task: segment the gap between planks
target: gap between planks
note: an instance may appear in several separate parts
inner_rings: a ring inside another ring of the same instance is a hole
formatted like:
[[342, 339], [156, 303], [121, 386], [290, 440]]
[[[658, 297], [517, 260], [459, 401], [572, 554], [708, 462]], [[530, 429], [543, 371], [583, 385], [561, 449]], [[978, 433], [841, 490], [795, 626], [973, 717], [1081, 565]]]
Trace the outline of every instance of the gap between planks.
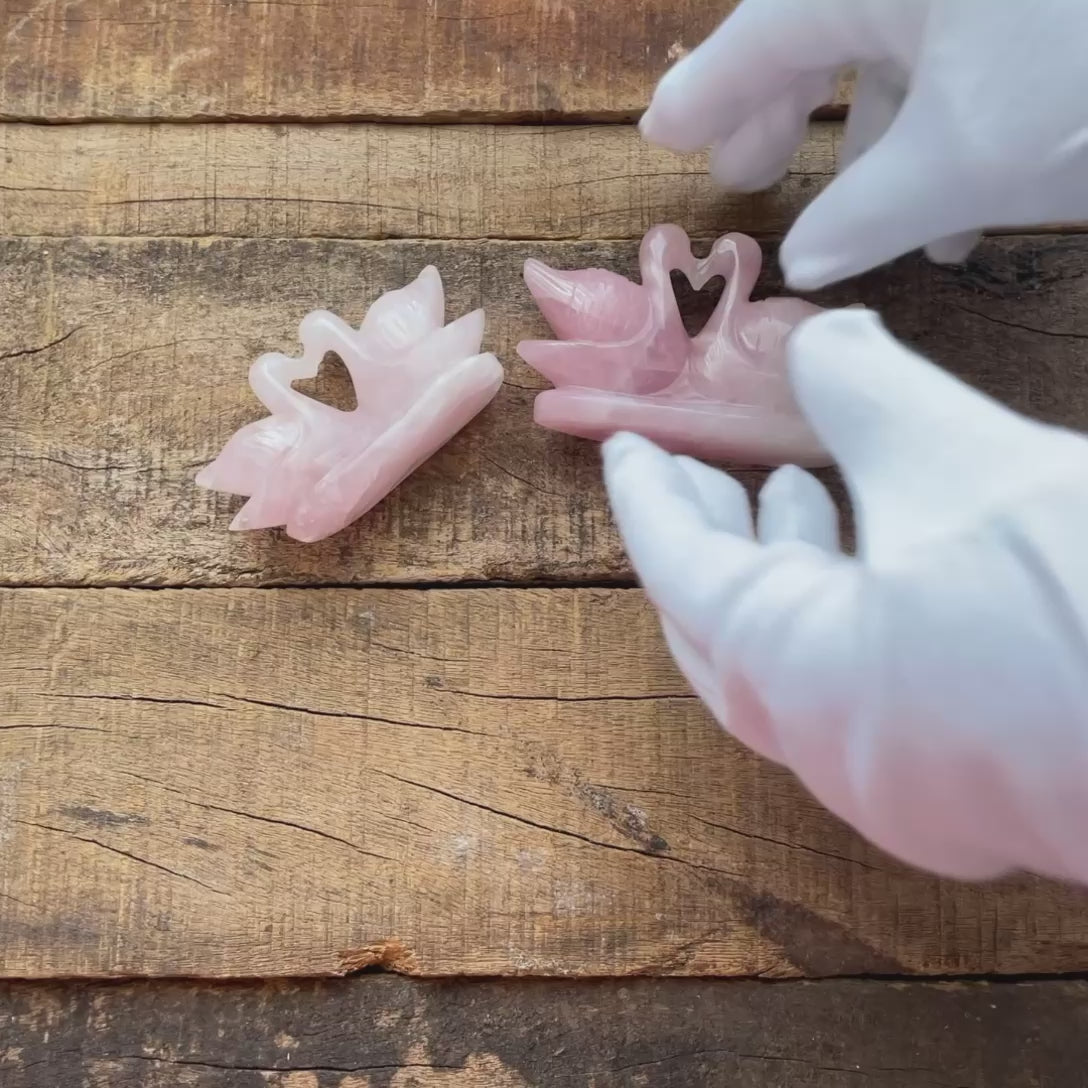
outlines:
[[[0, 112], [0, 124], [31, 125], [46, 128], [94, 125], [134, 126], [149, 125], [261, 125], [321, 127], [328, 125], [447, 126], [499, 125], [512, 128], [527, 127], [560, 128], [570, 126], [636, 126], [644, 111], [640, 108], [620, 111], [602, 111], [581, 113], [541, 112], [507, 113], [499, 110], [471, 112], [451, 111], [394, 116], [361, 112], [327, 113], [320, 115], [292, 114], [243, 115], [211, 114], [174, 115], [165, 117], [89, 115], [51, 118]], [[850, 107], [844, 101], [817, 108], [810, 116], [810, 122], [843, 122]]]

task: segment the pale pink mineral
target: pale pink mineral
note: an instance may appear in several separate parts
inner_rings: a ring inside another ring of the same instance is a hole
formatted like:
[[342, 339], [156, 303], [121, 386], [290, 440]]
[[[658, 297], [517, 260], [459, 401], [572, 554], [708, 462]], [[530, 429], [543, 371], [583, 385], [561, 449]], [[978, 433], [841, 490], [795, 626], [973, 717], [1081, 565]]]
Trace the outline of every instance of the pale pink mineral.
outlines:
[[[811, 467], [830, 464], [830, 458], [796, 406], [786, 371], [785, 343], [793, 328], [820, 308], [799, 299], [775, 298], [754, 302], [749, 299], [763, 263], [759, 244], [747, 235], [732, 233], [718, 239], [705, 259], [695, 259], [688, 236], [677, 226], [652, 227], [643, 240], [640, 254], [641, 286], [607, 270], [558, 271], [532, 259], [525, 263], [525, 281], [558, 340], [521, 342], [519, 355], [556, 387], [535, 398], [535, 420], [547, 428], [598, 441], [622, 430], [637, 432], [671, 451], [713, 460], [765, 465], [792, 463]], [[727, 281], [721, 299], [702, 331], [692, 338], [686, 333], [669, 274], [675, 270], [683, 272], [697, 291], [719, 275]]]
[[[370, 308], [359, 331], [326, 310], [308, 314], [301, 323], [302, 358], [267, 353], [250, 370], [250, 386], [272, 415], [243, 427], [228, 442], [216, 460], [197, 475], [199, 486], [249, 497], [230, 526], [236, 531], [285, 526], [289, 536], [308, 543], [336, 533], [366, 513], [461, 429], [491, 401], [503, 383], [503, 369], [494, 355], [480, 353], [485, 320], [481, 309], [445, 325], [443, 284], [437, 270], [428, 266], [410, 286], [383, 294]], [[358, 408], [347, 412], [322, 403], [292, 388], [291, 382], [315, 377], [326, 353], [340, 356], [355, 386]]]

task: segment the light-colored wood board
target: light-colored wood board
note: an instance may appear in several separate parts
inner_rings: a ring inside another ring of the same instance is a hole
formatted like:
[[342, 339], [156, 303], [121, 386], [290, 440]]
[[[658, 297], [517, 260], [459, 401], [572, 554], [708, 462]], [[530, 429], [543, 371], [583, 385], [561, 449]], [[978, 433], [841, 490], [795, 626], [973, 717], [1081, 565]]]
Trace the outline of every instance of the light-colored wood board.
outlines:
[[641, 108], [652, 85], [653, 73], [666, 69], [670, 54], [691, 45], [717, 21], [718, 12], [698, 0], [607, 0], [598, 6], [536, 0], [514, 5], [505, 0], [456, 0], [452, 3], [388, 0], [362, 4], [349, 0], [328, 0], [315, 4], [240, 3], [223, 0], [70, 0], [12, 8], [0, 24], [7, 48], [0, 102], [8, 116], [54, 120], [93, 118], [429, 118], [479, 114], [521, 116], [623, 113]]
[[[532, 400], [543, 384], [515, 355], [518, 339], [549, 334], [519, 278], [524, 258], [536, 255], [560, 267], [599, 265], [636, 275], [635, 243], [365, 242], [316, 240], [0, 239], [0, 458], [8, 469], [0, 479], [0, 578], [7, 584], [125, 584], [174, 585], [424, 583], [439, 581], [602, 581], [630, 576], [602, 491], [597, 447], [544, 431], [532, 424]], [[248, 366], [263, 350], [297, 351], [296, 324], [307, 311], [324, 306], [357, 323], [379, 291], [401, 285], [432, 261], [446, 278], [450, 316], [484, 305], [489, 320], [486, 344], [506, 364], [508, 382], [493, 405], [365, 519], [326, 542], [303, 547], [277, 533], [231, 534], [226, 529], [240, 500], [197, 490], [192, 478], [237, 427], [263, 414], [247, 385]], [[1036, 236], [990, 240], [963, 269], [936, 268], [915, 257], [820, 296], [823, 303], [862, 301], [880, 310], [892, 330], [1011, 406], [1066, 425], [1087, 425], [1088, 238]], [[684, 293], [683, 308], [695, 322], [707, 313], [713, 297]], [[770, 249], [768, 273], [759, 291], [779, 290]], [[754, 471], [742, 477], [754, 488], [765, 476]]]
[[737, 0], [600, 0], [596, 4], [567, 0], [324, 0], [312, 3], [282, 3], [275, 0], [30, 0], [0, 6], [0, 118], [58, 121], [97, 119], [292, 119], [633, 119], [647, 104], [655, 82], [671, 63], [702, 39], [734, 7]]
[[[504, 125], [155, 123], [44, 125], [0, 121], [0, 236], [61, 236], [403, 238], [586, 240], [638, 238], [652, 225], [671, 218], [697, 237], [738, 229], [756, 236], [782, 236], [836, 172], [843, 128], [840, 121], [816, 121], [780, 183], [756, 195], [725, 192], [709, 179], [705, 154], [678, 155], [647, 145], [632, 125]], [[1086, 224], [1052, 223], [1008, 233], [1083, 232]]]
[[679, 156], [647, 146], [633, 126], [497, 126], [192, 124], [188, 125], [101, 124], [62, 126], [0, 124], [0, 235], [378, 237], [576, 239], [638, 238], [654, 223], [673, 219], [694, 235], [709, 235], [736, 228], [755, 235], [781, 235], [834, 172], [842, 124], [814, 124], [787, 177], [772, 191], [754, 196], [722, 193], [709, 179], [705, 155]]
[[0, 985], [0, 1015], [7, 1035], [0, 1049], [0, 1073], [6, 1088], [423, 1088], [877, 1088], [1070, 1088], [1081, 1083], [1088, 1056], [1088, 985], [1079, 981], [985, 985], [832, 981], [775, 985], [699, 980], [646, 980], [615, 982], [423, 982], [371, 977], [325, 982], [220, 985], [180, 982]]
[[899, 866], [831, 818], [782, 771], [741, 750], [716, 728], [670, 664], [652, 610], [637, 590], [7, 590], [0, 593], [0, 799], [0, 947], [3, 976], [290, 976], [344, 973], [375, 965], [415, 975], [693, 975], [794, 976], [1068, 972], [1088, 968], [1088, 897], [1032, 878], [978, 887], [937, 880]]

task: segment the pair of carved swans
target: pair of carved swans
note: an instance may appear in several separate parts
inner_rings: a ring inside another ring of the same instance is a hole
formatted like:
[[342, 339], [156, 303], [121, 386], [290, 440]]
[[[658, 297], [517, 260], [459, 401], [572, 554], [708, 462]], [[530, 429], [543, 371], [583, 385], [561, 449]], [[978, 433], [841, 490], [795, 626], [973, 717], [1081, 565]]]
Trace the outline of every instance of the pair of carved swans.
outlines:
[[[526, 283], [559, 340], [522, 342], [520, 356], [556, 387], [537, 396], [534, 417], [544, 427], [599, 441], [621, 430], [635, 431], [671, 450], [714, 460], [766, 465], [826, 465], [828, 458], [796, 407], [785, 372], [785, 342], [792, 328], [819, 308], [797, 299], [749, 300], [763, 261], [758, 243], [743, 234], [729, 234], [718, 240], [704, 259], [695, 258], [687, 235], [677, 226], [658, 226], [645, 235], [640, 251], [641, 285], [603, 269], [560, 272], [532, 259], [525, 264]], [[446, 325], [444, 290], [438, 270], [428, 266], [412, 284], [379, 297], [357, 330], [325, 310], [310, 314], [300, 323], [301, 359], [272, 353], [257, 359], [250, 371], [251, 388], [271, 414], [241, 429], [196, 479], [200, 486], [248, 497], [230, 528], [239, 530], [284, 526], [292, 538], [309, 543], [327, 537], [360, 518], [491, 402], [503, 382], [503, 368], [493, 354], [481, 353], [485, 314], [479, 310]], [[314, 376], [329, 351], [343, 359], [356, 390], [358, 406], [347, 413], [302, 394], [290, 383]], [[725, 277], [725, 290], [706, 326], [692, 338], [685, 330], [670, 278], [681, 271], [698, 291], [717, 276]]]
[[[640, 251], [641, 286], [605, 269], [559, 272], [531, 259], [525, 266], [526, 283], [559, 340], [524, 342], [517, 349], [523, 359], [557, 387], [537, 397], [534, 418], [542, 426], [598, 441], [624, 430], [637, 432], [675, 453], [687, 453], [711, 460], [773, 465], [789, 462], [810, 466], [828, 463], [826, 455], [798, 411], [785, 372], [785, 343], [794, 326], [820, 309], [799, 299], [750, 300], [763, 262], [760, 247], [751, 237], [733, 232], [719, 239], [705, 258], [695, 259], [688, 236], [677, 226], [660, 226], [648, 232]], [[726, 286], [711, 316], [697, 336], [688, 337], [670, 278], [673, 271], [682, 272], [697, 291], [720, 275]]]
[[[249, 497], [229, 527], [235, 531], [285, 526], [288, 536], [309, 543], [336, 533], [366, 513], [470, 421], [493, 399], [503, 382], [504, 370], [494, 355], [480, 353], [486, 321], [481, 309], [446, 325], [443, 284], [437, 270], [428, 266], [412, 284], [384, 294], [370, 308], [358, 331], [327, 310], [308, 314], [300, 324], [301, 359], [268, 353], [257, 360], [250, 369], [250, 387], [271, 414], [242, 428], [230, 439], [216, 460], [197, 475], [198, 486]], [[315, 377], [327, 353], [335, 352], [345, 364], [356, 392], [357, 408], [345, 412], [292, 389], [292, 382]]]

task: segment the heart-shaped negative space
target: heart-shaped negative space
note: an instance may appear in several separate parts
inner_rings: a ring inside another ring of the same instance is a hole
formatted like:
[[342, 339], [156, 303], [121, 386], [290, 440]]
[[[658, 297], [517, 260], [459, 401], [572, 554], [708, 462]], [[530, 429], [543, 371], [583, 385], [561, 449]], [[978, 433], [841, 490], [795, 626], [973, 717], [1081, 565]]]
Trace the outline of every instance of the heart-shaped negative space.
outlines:
[[343, 412], [354, 412], [358, 406], [358, 396], [350, 373], [341, 356], [335, 352], [329, 351], [323, 358], [316, 376], [311, 379], [299, 379], [291, 383], [295, 390], [312, 399]]

